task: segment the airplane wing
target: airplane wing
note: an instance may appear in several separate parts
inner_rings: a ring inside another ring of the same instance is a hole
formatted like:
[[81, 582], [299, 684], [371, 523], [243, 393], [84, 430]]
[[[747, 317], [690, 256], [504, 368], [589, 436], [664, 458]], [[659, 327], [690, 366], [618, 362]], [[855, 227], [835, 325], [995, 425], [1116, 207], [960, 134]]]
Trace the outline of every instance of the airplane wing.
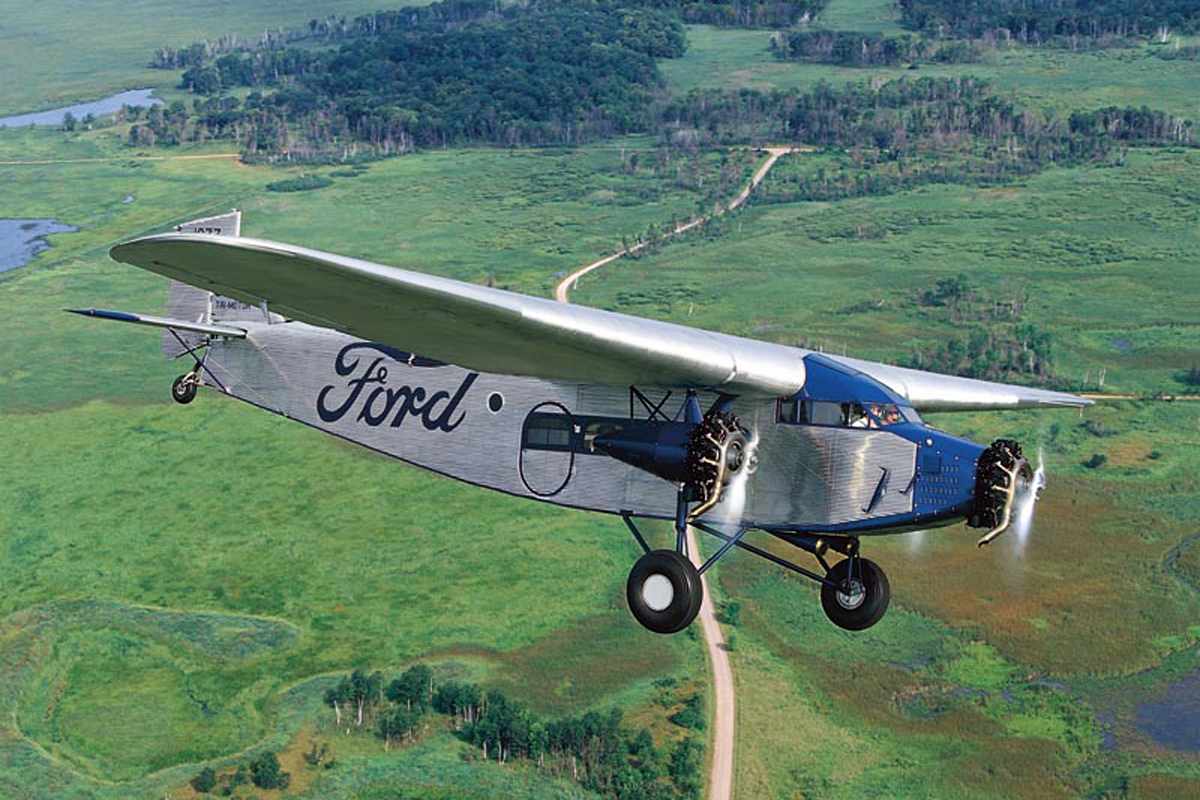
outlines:
[[[805, 350], [529, 296], [266, 240], [185, 232], [152, 235], [115, 246], [111, 251], [112, 258], [257, 307], [266, 303], [272, 312], [475, 370], [548, 379], [618, 385], [685, 386], [742, 395], [774, 397], [795, 394], [805, 383]], [[955, 377], [829, 355], [825, 356], [883, 383], [919, 410], [972, 410], [1089, 405], [1090, 401], [1068, 394]]]
[[267, 303], [270, 310], [291, 318], [400, 347], [427, 357], [482, 371], [571, 381], [619, 385], [691, 386], [741, 395], [781, 396], [797, 392], [804, 381], [803, 350], [533, 297], [279, 243], [243, 237], [225, 237], [193, 233], [170, 233], [141, 238], [112, 248], [112, 258], [256, 306]]
[[824, 357], [854, 369], [885, 385], [919, 411], [969, 411], [1029, 408], [1082, 407], [1093, 405], [1093, 401], [1070, 393], [1026, 387], [947, 375], [840, 356], [825, 354]]

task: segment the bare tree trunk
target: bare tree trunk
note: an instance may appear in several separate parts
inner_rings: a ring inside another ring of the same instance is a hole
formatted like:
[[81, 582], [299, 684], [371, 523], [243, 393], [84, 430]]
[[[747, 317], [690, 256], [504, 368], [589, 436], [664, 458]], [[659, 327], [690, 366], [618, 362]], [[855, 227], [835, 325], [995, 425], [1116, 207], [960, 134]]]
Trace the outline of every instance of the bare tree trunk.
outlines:
[[341, 722], [341, 715], [340, 708], [339, 704], [335, 701], [333, 705], [335, 710], [336, 723], [340, 728]]

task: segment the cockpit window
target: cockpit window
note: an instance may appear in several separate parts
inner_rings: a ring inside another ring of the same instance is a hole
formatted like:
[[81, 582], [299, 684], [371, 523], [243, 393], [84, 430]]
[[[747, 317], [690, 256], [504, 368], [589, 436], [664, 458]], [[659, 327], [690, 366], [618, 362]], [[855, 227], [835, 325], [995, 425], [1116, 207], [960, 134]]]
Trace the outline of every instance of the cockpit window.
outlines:
[[905, 421], [899, 407], [894, 404], [872, 404], [869, 409], [869, 416], [871, 423], [870, 427], [887, 427]]
[[905, 422], [911, 413], [915, 421], [920, 421], [910, 409], [902, 409], [894, 404], [822, 401], [818, 400], [799, 400], [791, 398], [779, 401], [778, 422], [788, 424], [805, 424], [866, 429], [879, 429]]

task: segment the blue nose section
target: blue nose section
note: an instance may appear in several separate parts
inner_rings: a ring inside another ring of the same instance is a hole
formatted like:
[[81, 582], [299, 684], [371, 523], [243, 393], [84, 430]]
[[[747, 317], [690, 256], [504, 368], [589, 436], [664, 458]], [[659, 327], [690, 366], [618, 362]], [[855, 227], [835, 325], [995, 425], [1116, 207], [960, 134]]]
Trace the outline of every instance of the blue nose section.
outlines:
[[917, 469], [914, 488], [914, 512], [918, 521], [933, 520], [968, 515], [973, 508], [977, 463], [985, 448], [972, 442], [937, 431], [926, 429], [918, 440]]

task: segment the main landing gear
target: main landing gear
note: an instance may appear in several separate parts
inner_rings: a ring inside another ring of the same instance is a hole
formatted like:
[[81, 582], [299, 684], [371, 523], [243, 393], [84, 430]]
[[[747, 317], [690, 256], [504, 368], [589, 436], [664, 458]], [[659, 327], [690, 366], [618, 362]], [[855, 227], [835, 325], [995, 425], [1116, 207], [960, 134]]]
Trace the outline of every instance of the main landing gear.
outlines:
[[[890, 584], [882, 568], [875, 562], [859, 556], [859, 539], [847, 536], [823, 536], [766, 530], [772, 535], [812, 554], [823, 568], [823, 575], [801, 567], [768, 551], [743, 541], [747, 528], [731, 536], [698, 521], [692, 521], [692, 526], [723, 541], [722, 547], [697, 569], [686, 555], [686, 515], [677, 513], [677, 546], [675, 550], [663, 549], [651, 550], [629, 514], [625, 512], [622, 517], [644, 552], [630, 572], [626, 589], [627, 602], [635, 619], [646, 628], [657, 633], [673, 633], [683, 630], [695, 619], [703, 599], [701, 575], [735, 546], [819, 583], [822, 607], [828, 619], [835, 625], [846, 630], [859, 631], [872, 627], [884, 616], [890, 601]], [[845, 556], [832, 565], [825, 559], [830, 550]], [[680, 507], [687, 508], [681, 491]]]
[[[677, 485], [675, 516], [676, 548], [651, 550], [633, 520], [633, 512], [622, 512], [622, 517], [643, 552], [629, 575], [625, 592], [633, 616], [646, 628], [657, 633], [676, 633], [693, 622], [703, 601], [704, 586], [701, 575], [736, 546], [821, 584], [822, 607], [833, 624], [848, 630], [864, 630], [883, 617], [891, 595], [886, 576], [876, 563], [860, 557], [858, 538], [842, 535], [819, 535], [769, 529], [762, 530], [813, 555], [825, 572], [821, 575], [743, 541], [749, 529], [742, 527], [732, 536], [698, 519], [720, 502], [725, 489], [736, 479], [752, 476], [757, 466], [754, 442], [731, 410], [732, 397], [722, 395], [703, 415], [695, 392], [689, 391], [683, 409], [685, 431], [676, 421], [666, 420], [660, 429], [648, 436], [623, 432], [595, 437], [593, 445], [599, 450]], [[723, 541], [721, 547], [698, 568], [687, 557], [688, 524]], [[845, 557], [831, 566], [824, 556], [831, 550]]]

